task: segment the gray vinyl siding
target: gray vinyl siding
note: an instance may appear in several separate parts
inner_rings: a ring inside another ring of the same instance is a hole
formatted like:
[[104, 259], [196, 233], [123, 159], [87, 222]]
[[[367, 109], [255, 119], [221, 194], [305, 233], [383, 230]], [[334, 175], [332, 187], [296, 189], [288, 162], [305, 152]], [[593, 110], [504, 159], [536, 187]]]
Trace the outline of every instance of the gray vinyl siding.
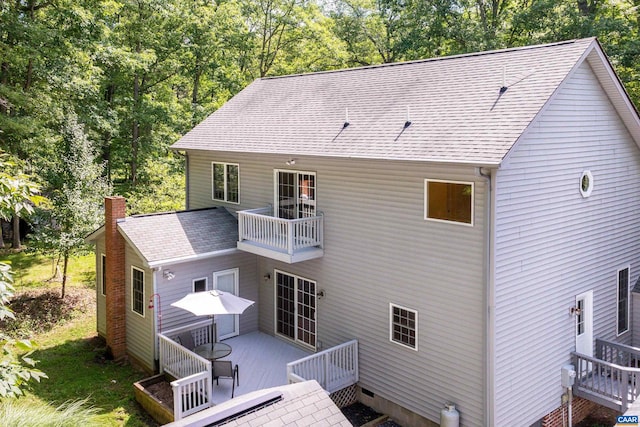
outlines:
[[[485, 263], [485, 222], [486, 184], [473, 167], [436, 167], [414, 162], [395, 162], [315, 158], [298, 158], [295, 167], [286, 167], [287, 156], [197, 152], [189, 153], [190, 208], [197, 208], [217, 204], [233, 209], [257, 208], [273, 203], [274, 168], [317, 172], [317, 210], [324, 214], [325, 255], [320, 259], [289, 265], [262, 258], [258, 261], [259, 307], [260, 330], [274, 334], [274, 268], [316, 281], [318, 290], [325, 290], [325, 297], [318, 301], [317, 324], [319, 341], [324, 349], [357, 337], [360, 348], [360, 386], [436, 422], [445, 401], [454, 401], [461, 412], [463, 425], [474, 426], [484, 425]], [[473, 227], [424, 220], [424, 182], [426, 178], [475, 182], [475, 218]], [[214, 203], [211, 199], [211, 165], [212, 161], [240, 163], [240, 205]], [[390, 302], [419, 311], [418, 352], [389, 341], [389, 306]], [[262, 279], [267, 272], [272, 275], [269, 281]]]
[[96, 321], [97, 331], [100, 336], [106, 337], [106, 299], [102, 292], [102, 284], [101, 280], [102, 276], [102, 255], [105, 254], [105, 240], [104, 235], [96, 241], [95, 253], [96, 265]]
[[186, 263], [171, 265], [163, 267], [174, 273], [175, 277], [169, 281], [162, 277], [162, 272], [157, 272], [157, 292], [162, 295], [161, 299], [162, 313], [162, 330], [168, 330], [206, 319], [206, 317], [198, 317], [185, 310], [171, 306], [172, 303], [182, 298], [188, 293], [193, 292], [193, 279], [207, 278], [208, 289], [212, 289], [214, 272], [237, 268], [239, 269], [239, 296], [255, 301], [254, 306], [248, 308], [239, 318], [240, 333], [242, 334], [258, 330], [258, 312], [257, 303], [259, 298], [256, 277], [257, 260], [255, 255], [241, 252], [234, 254]]
[[[139, 256], [131, 248], [128, 244], [125, 244], [125, 298], [127, 351], [140, 362], [143, 363], [148, 370], [154, 370], [154, 343], [153, 316], [148, 307], [149, 300], [153, 294], [153, 274], [152, 270], [145, 268], [143, 263]], [[144, 317], [133, 311], [132, 306], [132, 287], [131, 283], [132, 275], [132, 266], [140, 270], [144, 271], [144, 292], [143, 301]]]
[[[630, 287], [636, 282], [640, 269], [638, 246], [640, 239], [640, 195], [637, 188], [640, 178], [640, 152], [622, 123], [588, 65], [584, 63], [568, 80], [497, 173], [495, 224], [495, 426], [528, 425], [559, 407], [562, 390], [560, 383], [560, 367], [570, 361], [570, 352], [575, 349], [575, 318], [569, 315], [569, 308], [575, 305], [575, 296], [589, 290], [594, 290], [594, 337], [630, 343], [631, 332], [616, 338], [616, 295], [617, 269], [631, 265]], [[579, 180], [583, 170], [591, 170], [594, 178], [594, 190], [589, 198], [583, 198], [579, 191]]]

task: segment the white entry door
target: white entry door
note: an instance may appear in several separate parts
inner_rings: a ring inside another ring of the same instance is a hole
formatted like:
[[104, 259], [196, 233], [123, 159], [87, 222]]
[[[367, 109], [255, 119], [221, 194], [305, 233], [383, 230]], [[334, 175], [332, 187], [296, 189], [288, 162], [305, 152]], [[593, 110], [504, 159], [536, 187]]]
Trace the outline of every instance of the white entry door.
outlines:
[[[233, 269], [213, 273], [213, 288], [224, 292], [228, 292], [238, 296], [238, 269]], [[216, 315], [215, 320], [217, 328], [218, 339], [220, 340], [239, 335], [239, 315]]]
[[575, 316], [575, 320], [576, 352], [589, 356], [593, 356], [593, 292], [592, 290], [576, 296], [576, 306], [577, 312]]

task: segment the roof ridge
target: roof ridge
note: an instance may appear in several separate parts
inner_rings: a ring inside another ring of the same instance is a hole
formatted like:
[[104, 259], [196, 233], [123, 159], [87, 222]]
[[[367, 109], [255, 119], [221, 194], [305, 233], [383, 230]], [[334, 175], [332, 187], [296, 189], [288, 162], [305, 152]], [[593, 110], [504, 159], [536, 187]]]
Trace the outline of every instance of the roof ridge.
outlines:
[[528, 46], [523, 46], [499, 49], [477, 52], [473, 52], [437, 57], [389, 63], [375, 64], [350, 68], [344, 68], [333, 70], [328, 70], [304, 73], [292, 74], [277, 76], [272, 76], [259, 78], [258, 80], [272, 80], [296, 77], [349, 72], [369, 69], [384, 68], [422, 63], [442, 61], [470, 57], [486, 56], [513, 51], [531, 50], [556, 46], [566, 45], [589, 40], [592, 41], [598, 39], [595, 37], [586, 37], [588, 38], [574, 39]]

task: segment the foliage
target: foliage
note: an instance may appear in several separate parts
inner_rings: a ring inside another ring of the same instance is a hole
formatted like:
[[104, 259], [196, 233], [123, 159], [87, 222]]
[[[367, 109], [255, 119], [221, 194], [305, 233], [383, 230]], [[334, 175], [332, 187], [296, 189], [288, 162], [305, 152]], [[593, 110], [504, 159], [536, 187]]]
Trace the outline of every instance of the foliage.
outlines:
[[94, 418], [98, 412], [97, 408], [87, 407], [87, 399], [78, 400], [65, 402], [56, 407], [50, 405], [39, 401], [30, 401], [23, 399], [6, 399], [0, 402], [0, 419], [6, 426], [23, 427], [65, 427], [88, 426], [98, 426], [102, 425]]
[[[104, 166], [104, 176], [115, 185], [125, 188], [129, 199], [145, 201], [135, 212], [153, 208], [149, 187], [156, 183], [145, 178], [163, 172], [168, 182], [183, 174], [167, 154], [168, 146], [256, 78], [407, 60], [598, 36], [636, 104], [640, 99], [640, 19], [637, 1], [563, 0], [229, 0], [207, 1], [179, 0], [146, 0], [50, 1], [27, 0], [0, 4], [0, 147], [26, 162], [26, 170], [44, 170], [61, 159], [55, 153], [60, 123], [70, 110], [76, 113]], [[158, 194], [159, 206], [170, 205], [173, 192]]]
[[63, 261], [62, 284], [61, 298], [64, 298], [69, 257], [86, 249], [85, 236], [96, 229], [102, 221], [101, 209], [104, 197], [111, 192], [110, 186], [102, 176], [102, 165], [96, 162], [96, 157], [92, 143], [85, 134], [83, 126], [79, 124], [74, 114], [68, 114], [61, 130], [61, 136], [57, 142], [56, 151], [57, 157], [44, 174], [49, 186], [47, 190], [50, 195], [52, 206], [51, 210], [41, 210], [38, 224], [31, 244], [40, 251], [59, 254]]
[[[37, 369], [33, 368], [36, 363], [30, 356], [33, 352], [33, 348], [32, 343], [28, 340], [14, 340], [3, 332], [0, 332], [0, 400], [3, 398], [20, 396], [24, 393], [24, 389], [30, 380], [35, 380], [39, 382], [41, 378], [47, 378], [46, 374]], [[0, 319], [15, 318], [14, 314], [7, 306], [9, 299], [13, 294], [12, 278], [9, 266], [0, 262]], [[20, 356], [17, 354], [27, 352]]]
[[145, 184], [133, 189], [129, 188], [124, 194], [127, 199], [127, 214], [131, 215], [158, 212], [165, 212], [185, 209], [185, 184], [183, 175], [172, 171], [171, 169], [179, 169], [182, 165], [182, 159], [175, 159], [163, 159], [149, 162], [144, 174], [140, 179]]

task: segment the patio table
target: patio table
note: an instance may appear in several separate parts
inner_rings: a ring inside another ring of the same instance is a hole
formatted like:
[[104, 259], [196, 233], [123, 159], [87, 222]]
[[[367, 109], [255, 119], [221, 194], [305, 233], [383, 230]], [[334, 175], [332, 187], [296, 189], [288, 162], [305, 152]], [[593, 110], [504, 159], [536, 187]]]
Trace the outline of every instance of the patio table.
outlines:
[[207, 359], [212, 360], [220, 359], [229, 355], [232, 350], [231, 346], [225, 343], [217, 342], [213, 343], [203, 344], [198, 346], [194, 348], [194, 352], [200, 356]]

